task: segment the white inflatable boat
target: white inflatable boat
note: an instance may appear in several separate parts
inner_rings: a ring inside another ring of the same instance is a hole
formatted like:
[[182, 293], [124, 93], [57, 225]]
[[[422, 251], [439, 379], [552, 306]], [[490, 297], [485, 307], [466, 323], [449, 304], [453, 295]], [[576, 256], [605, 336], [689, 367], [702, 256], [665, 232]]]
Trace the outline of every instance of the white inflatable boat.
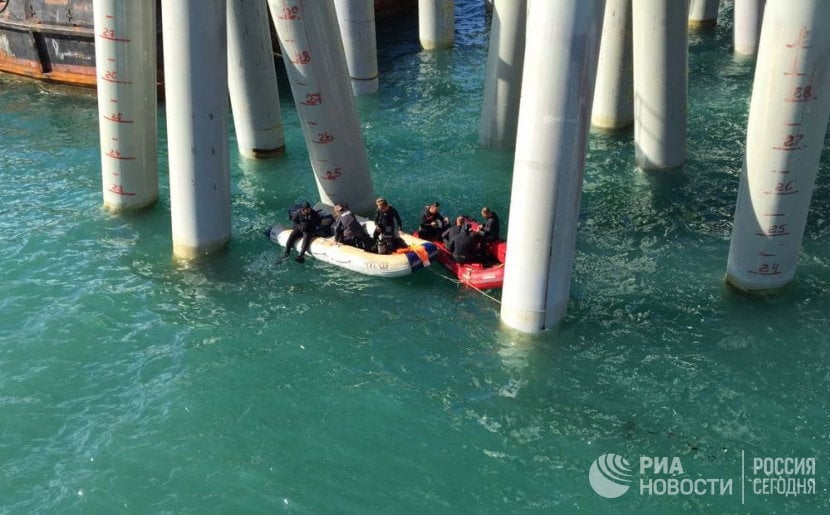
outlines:
[[[438, 249], [433, 243], [402, 232], [399, 237], [408, 245], [389, 254], [378, 254], [350, 246], [336, 243], [333, 236], [327, 237], [319, 236], [313, 237], [306, 256], [311, 256], [321, 261], [342, 267], [349, 270], [367, 275], [383, 277], [396, 277], [406, 275], [430, 265], [432, 260], [437, 257]], [[286, 225], [275, 224], [266, 233], [271, 241], [285, 247], [292, 228]], [[368, 233], [373, 234], [374, 222], [361, 217], [357, 217]], [[294, 245], [294, 249], [299, 253], [302, 243], [301, 237]], [[321, 211], [318, 204], [315, 209]]]

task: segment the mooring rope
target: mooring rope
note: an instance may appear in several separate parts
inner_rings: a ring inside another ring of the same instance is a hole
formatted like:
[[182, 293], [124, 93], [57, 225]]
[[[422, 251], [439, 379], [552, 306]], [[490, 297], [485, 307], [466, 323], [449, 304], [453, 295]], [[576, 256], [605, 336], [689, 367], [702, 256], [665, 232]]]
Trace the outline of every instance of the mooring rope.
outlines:
[[431, 266], [427, 269], [440, 277], [453, 283], [457, 285], [464, 285], [464, 286], [475, 290], [485, 297], [497, 303], [497, 304], [501, 304], [501, 301], [493, 296], [482, 290], [472, 285], [468, 284], [464, 284], [462, 281], [453, 279], [449, 277], [442, 273], [435, 270]]
[[471, 285], [467, 285], [468, 287], [473, 289], [477, 291], [484, 296], [490, 299], [498, 304], [501, 304], [501, 301], [493, 296], [480, 289], [476, 287]]

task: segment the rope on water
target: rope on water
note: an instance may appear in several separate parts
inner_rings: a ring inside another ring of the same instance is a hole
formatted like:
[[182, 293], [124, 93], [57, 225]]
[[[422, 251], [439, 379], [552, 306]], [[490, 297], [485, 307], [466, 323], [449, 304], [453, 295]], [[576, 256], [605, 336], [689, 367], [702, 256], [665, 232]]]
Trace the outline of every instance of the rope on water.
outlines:
[[435, 270], [431, 266], [426, 268], [427, 269], [444, 279], [450, 281], [458, 286], [463, 285], [468, 288], [475, 290], [481, 294], [485, 297], [497, 303], [497, 304], [501, 304], [501, 301], [493, 296], [482, 290], [472, 285], [462, 283], [460, 280], [453, 279], [449, 277], [442, 273]]
[[476, 287], [471, 285], [467, 285], [467, 287], [471, 288], [477, 291], [484, 296], [497, 303], [497, 304], [501, 304], [501, 301], [493, 296], [480, 289]]
[[430, 265], [430, 266], [426, 269], [444, 279], [449, 281], [457, 285], [461, 284], [461, 282], [457, 280], [451, 278], [442, 273], [437, 271]]

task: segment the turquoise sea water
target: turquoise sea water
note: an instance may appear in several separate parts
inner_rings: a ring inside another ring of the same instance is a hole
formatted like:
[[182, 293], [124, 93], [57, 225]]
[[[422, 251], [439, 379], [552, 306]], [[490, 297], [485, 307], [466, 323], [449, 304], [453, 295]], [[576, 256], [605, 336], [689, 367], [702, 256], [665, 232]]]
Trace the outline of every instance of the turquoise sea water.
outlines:
[[[299, 512], [482, 513], [507, 512], [668, 513], [684, 510], [737, 513], [818, 513], [830, 510], [830, 371], [830, 189], [827, 158], [823, 158], [795, 282], [776, 296], [749, 297], [729, 291], [723, 282], [754, 64], [732, 58], [728, 5], [715, 31], [690, 37], [689, 161], [680, 174], [646, 174], [635, 169], [632, 133], [591, 133], [568, 318], [560, 328], [533, 337], [501, 328], [496, 301], [451, 283], [437, 268], [394, 281], [363, 277], [317, 262], [275, 264], [277, 249], [261, 232], [284, 217], [288, 205], [317, 194], [287, 86], [281, 91], [288, 153], [279, 160], [251, 164], [232, 155], [233, 236], [227, 252], [197, 265], [185, 266], [172, 259], [163, 112], [160, 121], [161, 200], [145, 213], [119, 217], [102, 210], [95, 98], [50, 92], [30, 84], [0, 82], [0, 306], [0, 513], [250, 513]], [[477, 140], [488, 22], [478, 2], [457, 1], [457, 45], [450, 51], [420, 53], [414, 19], [389, 20], [380, 30], [381, 92], [358, 106], [376, 185], [414, 228], [421, 206], [438, 198], [448, 214], [475, 213], [485, 202], [507, 219], [512, 155], [479, 150]], [[815, 493], [795, 496], [756, 492], [755, 458], [815, 459], [815, 474], [785, 477], [815, 483]], [[587, 477], [593, 461], [605, 453], [619, 454], [631, 464], [632, 488], [616, 500], [597, 496]], [[639, 481], [732, 480], [728, 495], [647, 495]], [[676, 458], [683, 468], [672, 475], [639, 468], [641, 456]]]

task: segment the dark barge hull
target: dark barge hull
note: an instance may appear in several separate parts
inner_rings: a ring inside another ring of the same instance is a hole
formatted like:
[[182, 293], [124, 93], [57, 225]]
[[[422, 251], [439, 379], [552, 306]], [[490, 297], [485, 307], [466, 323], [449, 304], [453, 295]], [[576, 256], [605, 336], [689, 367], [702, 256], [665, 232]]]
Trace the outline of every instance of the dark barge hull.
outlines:
[[77, 86], [94, 87], [96, 82], [92, 0], [0, 0], [0, 9], [5, 9], [0, 16], [0, 71], [44, 81]]
[[[0, 72], [27, 77], [41, 81], [58, 84], [94, 88], [96, 84], [93, 8], [93, 0], [0, 0]], [[414, 7], [416, 0], [375, 0], [376, 16], [380, 18]], [[161, 45], [159, 42], [159, 78], [162, 78], [161, 59]]]

